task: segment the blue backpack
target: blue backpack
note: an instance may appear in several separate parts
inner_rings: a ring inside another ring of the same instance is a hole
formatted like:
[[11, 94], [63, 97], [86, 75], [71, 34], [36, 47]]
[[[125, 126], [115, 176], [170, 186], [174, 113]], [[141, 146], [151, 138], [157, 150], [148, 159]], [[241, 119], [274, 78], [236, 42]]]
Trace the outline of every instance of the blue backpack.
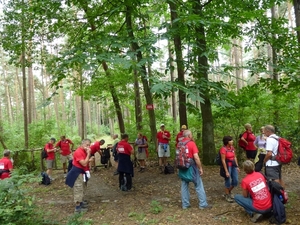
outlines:
[[284, 204], [284, 197], [281, 191], [279, 190], [283, 189], [280, 184], [274, 181], [269, 181], [268, 184], [271, 193], [272, 199], [272, 216], [269, 221], [272, 224], [279, 224], [279, 225], [286, 222], [286, 214]]

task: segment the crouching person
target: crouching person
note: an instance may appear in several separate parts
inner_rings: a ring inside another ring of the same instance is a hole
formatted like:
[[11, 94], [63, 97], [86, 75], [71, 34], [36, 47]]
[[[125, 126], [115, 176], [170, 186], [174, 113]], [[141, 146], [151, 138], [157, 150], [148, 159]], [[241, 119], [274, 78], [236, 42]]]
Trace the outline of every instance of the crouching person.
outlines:
[[254, 164], [250, 160], [246, 160], [243, 164], [243, 168], [245, 173], [247, 174], [241, 183], [242, 191], [242, 195], [238, 194], [235, 195], [234, 199], [239, 205], [243, 207], [250, 216], [252, 222], [256, 223], [263, 215], [271, 211], [272, 205], [272, 198], [267, 186], [265, 177], [260, 173], [254, 171]]
[[84, 196], [87, 188], [87, 182], [90, 177], [89, 166], [89, 164], [91, 152], [90, 146], [91, 142], [89, 139], [83, 139], [80, 146], [74, 153], [73, 156], [73, 165], [71, 169], [67, 175], [66, 182], [66, 184], [72, 188], [73, 188], [74, 199], [75, 205], [76, 203], [75, 209], [75, 213], [87, 212], [87, 201], [84, 200]]

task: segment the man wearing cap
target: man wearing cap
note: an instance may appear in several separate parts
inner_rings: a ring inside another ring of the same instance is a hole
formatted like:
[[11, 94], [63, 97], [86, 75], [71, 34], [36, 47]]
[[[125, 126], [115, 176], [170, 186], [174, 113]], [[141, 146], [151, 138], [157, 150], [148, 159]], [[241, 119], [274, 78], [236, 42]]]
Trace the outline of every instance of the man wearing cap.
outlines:
[[177, 134], [176, 139], [175, 147], [177, 147], [177, 145], [184, 137], [183, 138], [183, 133], [187, 128], [187, 126], [186, 125], [182, 125], [181, 128], [180, 132]]
[[2, 180], [6, 178], [9, 178], [10, 176], [10, 172], [12, 171], [13, 167], [12, 160], [11, 162], [10, 155], [10, 150], [6, 150], [8, 149], [4, 150], [3, 155], [4, 157], [0, 159], [0, 180]]
[[157, 134], [157, 141], [158, 145], [156, 149], [157, 149], [159, 160], [159, 164], [161, 172], [162, 173], [164, 172], [164, 168], [167, 164], [167, 158], [170, 157], [170, 153], [169, 142], [171, 138], [170, 137], [170, 132], [166, 130], [165, 129], [165, 125], [163, 124], [161, 124], [160, 129], [161, 129]]
[[55, 153], [59, 150], [55, 148], [54, 149], [54, 145], [56, 141], [56, 139], [55, 138], [51, 138], [49, 142], [45, 145], [44, 149], [47, 151], [47, 155], [46, 162], [47, 170], [46, 172], [51, 180], [55, 180], [52, 178], [52, 174], [53, 166], [55, 158]]

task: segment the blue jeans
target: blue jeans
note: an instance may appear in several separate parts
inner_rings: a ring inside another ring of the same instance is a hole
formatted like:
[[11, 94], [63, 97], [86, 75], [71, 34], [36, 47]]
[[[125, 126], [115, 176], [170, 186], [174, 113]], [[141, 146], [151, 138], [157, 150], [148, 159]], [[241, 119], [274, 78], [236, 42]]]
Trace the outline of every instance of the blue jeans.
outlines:
[[[203, 207], [204, 209], [207, 205], [208, 206], [206, 199], [206, 193], [205, 193], [203, 184], [198, 169], [196, 172], [195, 178], [193, 182], [195, 186], [195, 190], [197, 194], [199, 201], [199, 207]], [[184, 209], [190, 207], [190, 201], [189, 203], [190, 198], [189, 187], [188, 187], [190, 183], [183, 180], [181, 180], [181, 192], [182, 208]]]
[[230, 176], [225, 178], [225, 186], [226, 188], [230, 188], [231, 186], [236, 187], [238, 183], [238, 172], [236, 167], [228, 166], [228, 171]]
[[245, 198], [245, 197], [239, 194], [236, 194], [234, 198], [235, 201], [246, 210], [246, 211], [251, 217], [253, 214], [254, 213], [258, 213], [263, 214], [267, 213], [271, 211], [271, 208], [264, 210], [258, 210], [253, 207], [253, 200], [249, 197]]

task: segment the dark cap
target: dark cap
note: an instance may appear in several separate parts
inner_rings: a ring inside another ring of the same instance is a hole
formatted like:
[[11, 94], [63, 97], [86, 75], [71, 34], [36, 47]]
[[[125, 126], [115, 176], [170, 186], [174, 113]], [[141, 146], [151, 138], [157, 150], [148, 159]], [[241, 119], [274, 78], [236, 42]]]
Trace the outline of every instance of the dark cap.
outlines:
[[56, 142], [56, 139], [52, 137], [50, 140]]

